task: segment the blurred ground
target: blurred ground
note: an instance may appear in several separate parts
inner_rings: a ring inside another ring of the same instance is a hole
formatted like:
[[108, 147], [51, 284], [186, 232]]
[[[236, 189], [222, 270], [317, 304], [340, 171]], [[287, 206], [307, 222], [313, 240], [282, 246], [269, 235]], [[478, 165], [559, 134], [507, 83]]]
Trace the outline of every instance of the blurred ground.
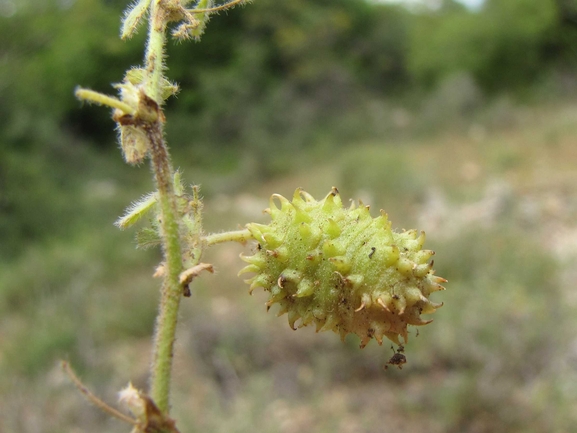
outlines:
[[[215, 264], [218, 272], [195, 281], [192, 298], [183, 301], [175, 362], [173, 412], [182, 432], [398, 432], [572, 432], [577, 421], [577, 298], [573, 284], [577, 275], [577, 109], [576, 103], [512, 107], [488, 120], [483, 118], [447, 133], [402, 139], [395, 143], [361, 142], [324, 155], [302, 156], [312, 160], [269, 182], [249, 182], [228, 192], [227, 186], [246, 175], [239, 172], [219, 177], [189, 168], [186, 158], [177, 160], [187, 180], [207, 184], [206, 230], [233, 229], [250, 221], [267, 219], [261, 212], [273, 192], [290, 196], [299, 185], [319, 198], [337, 185], [344, 199], [361, 199], [375, 211], [384, 208], [397, 228], [417, 228], [427, 231], [427, 247], [436, 250], [436, 273], [449, 279], [448, 291], [434, 294], [435, 301], [445, 301], [432, 324], [413, 332], [406, 350], [408, 362], [402, 370], [382, 367], [393, 353], [387, 343], [359, 350], [357, 338], [350, 336], [344, 345], [334, 334], [315, 334], [313, 329], [290, 330], [285, 317], [265, 312], [263, 292], [250, 296], [236, 273], [243, 266], [237, 254], [246, 250], [236, 245], [214, 247], [205, 258]], [[59, 370], [58, 359], [68, 358], [86, 383], [107, 401], [115, 402], [117, 392], [129, 381], [145, 389], [158, 282], [151, 278], [158, 253], [133, 251], [131, 233], [116, 232], [111, 224], [123, 205], [145, 192], [145, 182], [128, 183], [112, 169], [107, 177], [96, 171], [81, 180], [91, 207], [110, 211], [73, 238], [29, 246], [21, 256], [0, 266], [0, 431], [22, 432], [121, 432], [129, 429], [88, 405]]]

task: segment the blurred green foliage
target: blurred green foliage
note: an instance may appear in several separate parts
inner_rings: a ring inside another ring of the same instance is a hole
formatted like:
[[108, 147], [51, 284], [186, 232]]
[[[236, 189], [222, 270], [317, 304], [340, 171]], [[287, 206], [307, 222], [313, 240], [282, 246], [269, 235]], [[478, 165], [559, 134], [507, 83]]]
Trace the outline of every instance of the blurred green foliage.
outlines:
[[[473, 14], [462, 8], [450, 8], [437, 14], [423, 15], [416, 19], [411, 45], [410, 68], [420, 83], [431, 85], [449, 74], [462, 71], [469, 71], [478, 81], [484, 89], [492, 91], [502, 91], [526, 86], [542, 76], [550, 67], [549, 61], [553, 60], [549, 51], [555, 44], [555, 39], [564, 30], [561, 24], [561, 18], [556, 0], [544, 0], [536, 2], [532, 0], [488, 0], [480, 12]], [[565, 47], [557, 46], [558, 51], [568, 50], [570, 46]]]
[[[260, 0], [250, 6], [250, 13], [238, 8], [214, 18], [201, 44], [170, 44], [169, 76], [187, 90], [168, 103], [168, 137], [182, 163], [230, 170], [236, 166], [251, 173], [243, 179], [255, 181], [292, 170], [286, 163], [287, 157], [301, 150], [313, 155], [359, 139], [393, 133], [394, 126], [387, 125], [388, 105], [413, 104], [416, 92], [441, 86], [423, 109], [424, 125], [433, 126], [479, 105], [478, 93], [520, 90], [545, 79], [554, 71], [568, 71], [574, 65], [576, 1], [570, 0], [525, 0], [487, 1], [481, 10], [473, 13], [451, 0], [446, 0], [440, 9], [411, 12], [397, 5], [356, 0], [302, 0], [287, 2]], [[106, 111], [93, 106], [80, 109], [71, 91], [78, 84], [111, 93], [110, 83], [120, 81], [126, 68], [140, 63], [143, 31], [135, 40], [124, 42], [118, 39], [119, 16], [126, 2], [94, 0], [28, 2], [16, 1], [12, 15], [0, 17], [0, 80], [2, 128], [0, 132], [0, 257], [14, 256], [25, 241], [39, 240], [74, 220], [75, 170], [85, 170], [92, 157], [88, 146], [108, 153], [114, 146], [114, 134]], [[466, 89], [450, 77], [465, 73]], [[18, 185], [36, 185], [23, 195]], [[297, 164], [306, 166], [308, 157]]]

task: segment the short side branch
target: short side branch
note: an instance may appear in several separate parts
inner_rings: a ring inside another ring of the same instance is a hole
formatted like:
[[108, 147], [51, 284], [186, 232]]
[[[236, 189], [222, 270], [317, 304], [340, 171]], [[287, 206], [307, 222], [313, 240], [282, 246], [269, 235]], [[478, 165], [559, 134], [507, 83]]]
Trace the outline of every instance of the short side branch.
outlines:
[[216, 233], [205, 236], [204, 240], [207, 246], [210, 246], [226, 242], [238, 242], [243, 244], [252, 239], [254, 239], [249, 230], [244, 228], [243, 230], [233, 231], [220, 233]]

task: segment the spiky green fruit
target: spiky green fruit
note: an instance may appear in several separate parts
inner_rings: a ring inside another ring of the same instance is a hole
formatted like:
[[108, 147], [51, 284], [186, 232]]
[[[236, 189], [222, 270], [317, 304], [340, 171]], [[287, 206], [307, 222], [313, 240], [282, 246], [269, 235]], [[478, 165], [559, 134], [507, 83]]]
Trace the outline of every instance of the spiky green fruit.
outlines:
[[407, 325], [425, 325], [433, 320], [422, 320], [421, 314], [430, 314], [443, 305], [429, 301], [431, 293], [445, 288], [440, 284], [447, 281], [434, 275], [432, 258], [434, 251], [422, 249], [426, 234], [414, 230], [394, 232], [383, 210], [378, 218], [371, 218], [368, 206], [352, 204], [350, 208], [344, 208], [338, 190], [334, 188], [323, 200], [317, 201], [309, 194], [300, 189], [296, 190], [292, 202], [277, 193], [271, 197], [270, 208], [265, 211], [271, 216], [272, 222], [268, 225], [252, 223], [246, 226], [258, 244], [254, 255], [241, 257], [249, 264], [238, 273], [256, 273], [248, 281], [251, 292], [260, 286], [270, 293], [267, 308], [276, 303], [280, 305], [279, 315], [287, 313], [290, 326], [295, 329], [295, 324], [300, 318], [299, 327], [315, 324], [318, 331], [333, 330], [343, 338], [350, 333], [359, 335], [362, 348], [374, 337], [380, 345], [384, 336], [397, 344], [408, 342]]

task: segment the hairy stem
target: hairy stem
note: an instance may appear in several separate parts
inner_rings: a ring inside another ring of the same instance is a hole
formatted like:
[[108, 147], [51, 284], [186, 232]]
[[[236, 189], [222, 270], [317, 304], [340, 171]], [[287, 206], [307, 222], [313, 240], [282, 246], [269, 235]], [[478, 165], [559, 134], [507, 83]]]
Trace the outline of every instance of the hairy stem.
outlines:
[[155, 403], [161, 411], [168, 414], [169, 404], [169, 396], [173, 350], [179, 306], [183, 291], [179, 278], [183, 268], [182, 261], [179, 226], [173, 182], [173, 172], [164, 139], [160, 121], [155, 123], [147, 132], [151, 145], [151, 163], [158, 189], [158, 194], [165, 261], [165, 275], [162, 290], [160, 310], [157, 319], [154, 343], [154, 355], [151, 373], [150, 394]]
[[145, 83], [145, 90], [146, 94], [160, 105], [162, 101], [161, 92], [161, 85], [163, 77], [163, 73], [164, 47], [166, 42], [167, 12], [163, 9], [162, 4], [163, 0], [153, 0], [150, 5], [150, 15], [148, 39], [147, 47], [145, 56], [146, 62], [146, 71], [147, 79]]
[[244, 243], [249, 240], [254, 238], [253, 237], [248, 229], [233, 231], [220, 233], [216, 233], [205, 236], [204, 240], [207, 246], [210, 246], [226, 242], [237, 242]]
[[[183, 270], [181, 248], [179, 216], [177, 210], [173, 171], [163, 133], [162, 115], [145, 130], [151, 145], [150, 153], [151, 164], [158, 190], [158, 200], [160, 207], [160, 218], [165, 264], [165, 275], [162, 289], [160, 309], [157, 319], [154, 341], [154, 355], [151, 369], [150, 394], [158, 408], [165, 413], [169, 413], [169, 398], [172, 363], [178, 311], [183, 290], [178, 277]], [[152, 0], [150, 7], [150, 21], [149, 36], [146, 54], [146, 72], [145, 93], [159, 105], [161, 101], [161, 90], [166, 25], [165, 12], [162, 7], [162, 0]]]
[[[160, 220], [164, 257], [164, 280], [162, 288], [160, 309], [157, 318], [154, 342], [154, 354], [151, 370], [150, 395], [156, 405], [164, 414], [168, 414], [172, 363], [178, 312], [184, 288], [180, 278], [183, 268], [181, 228], [191, 224], [185, 225], [177, 207], [177, 196], [173, 170], [163, 132], [163, 117], [161, 109], [163, 85], [164, 53], [167, 25], [179, 9], [174, 7], [176, 3], [168, 0], [151, 0], [149, 8], [149, 30], [145, 58], [144, 97], [140, 101], [137, 115], [150, 143], [150, 152], [151, 164], [157, 186], [160, 212]], [[192, 236], [200, 239], [202, 230], [201, 223], [201, 207], [197, 204], [193, 213]], [[200, 262], [202, 249], [197, 249], [186, 266], [194, 269]], [[198, 191], [194, 190], [195, 203], [199, 202]], [[241, 0], [233, 0], [229, 5], [239, 4]], [[218, 239], [215, 243], [226, 241]], [[248, 238], [247, 234], [240, 235]]]

